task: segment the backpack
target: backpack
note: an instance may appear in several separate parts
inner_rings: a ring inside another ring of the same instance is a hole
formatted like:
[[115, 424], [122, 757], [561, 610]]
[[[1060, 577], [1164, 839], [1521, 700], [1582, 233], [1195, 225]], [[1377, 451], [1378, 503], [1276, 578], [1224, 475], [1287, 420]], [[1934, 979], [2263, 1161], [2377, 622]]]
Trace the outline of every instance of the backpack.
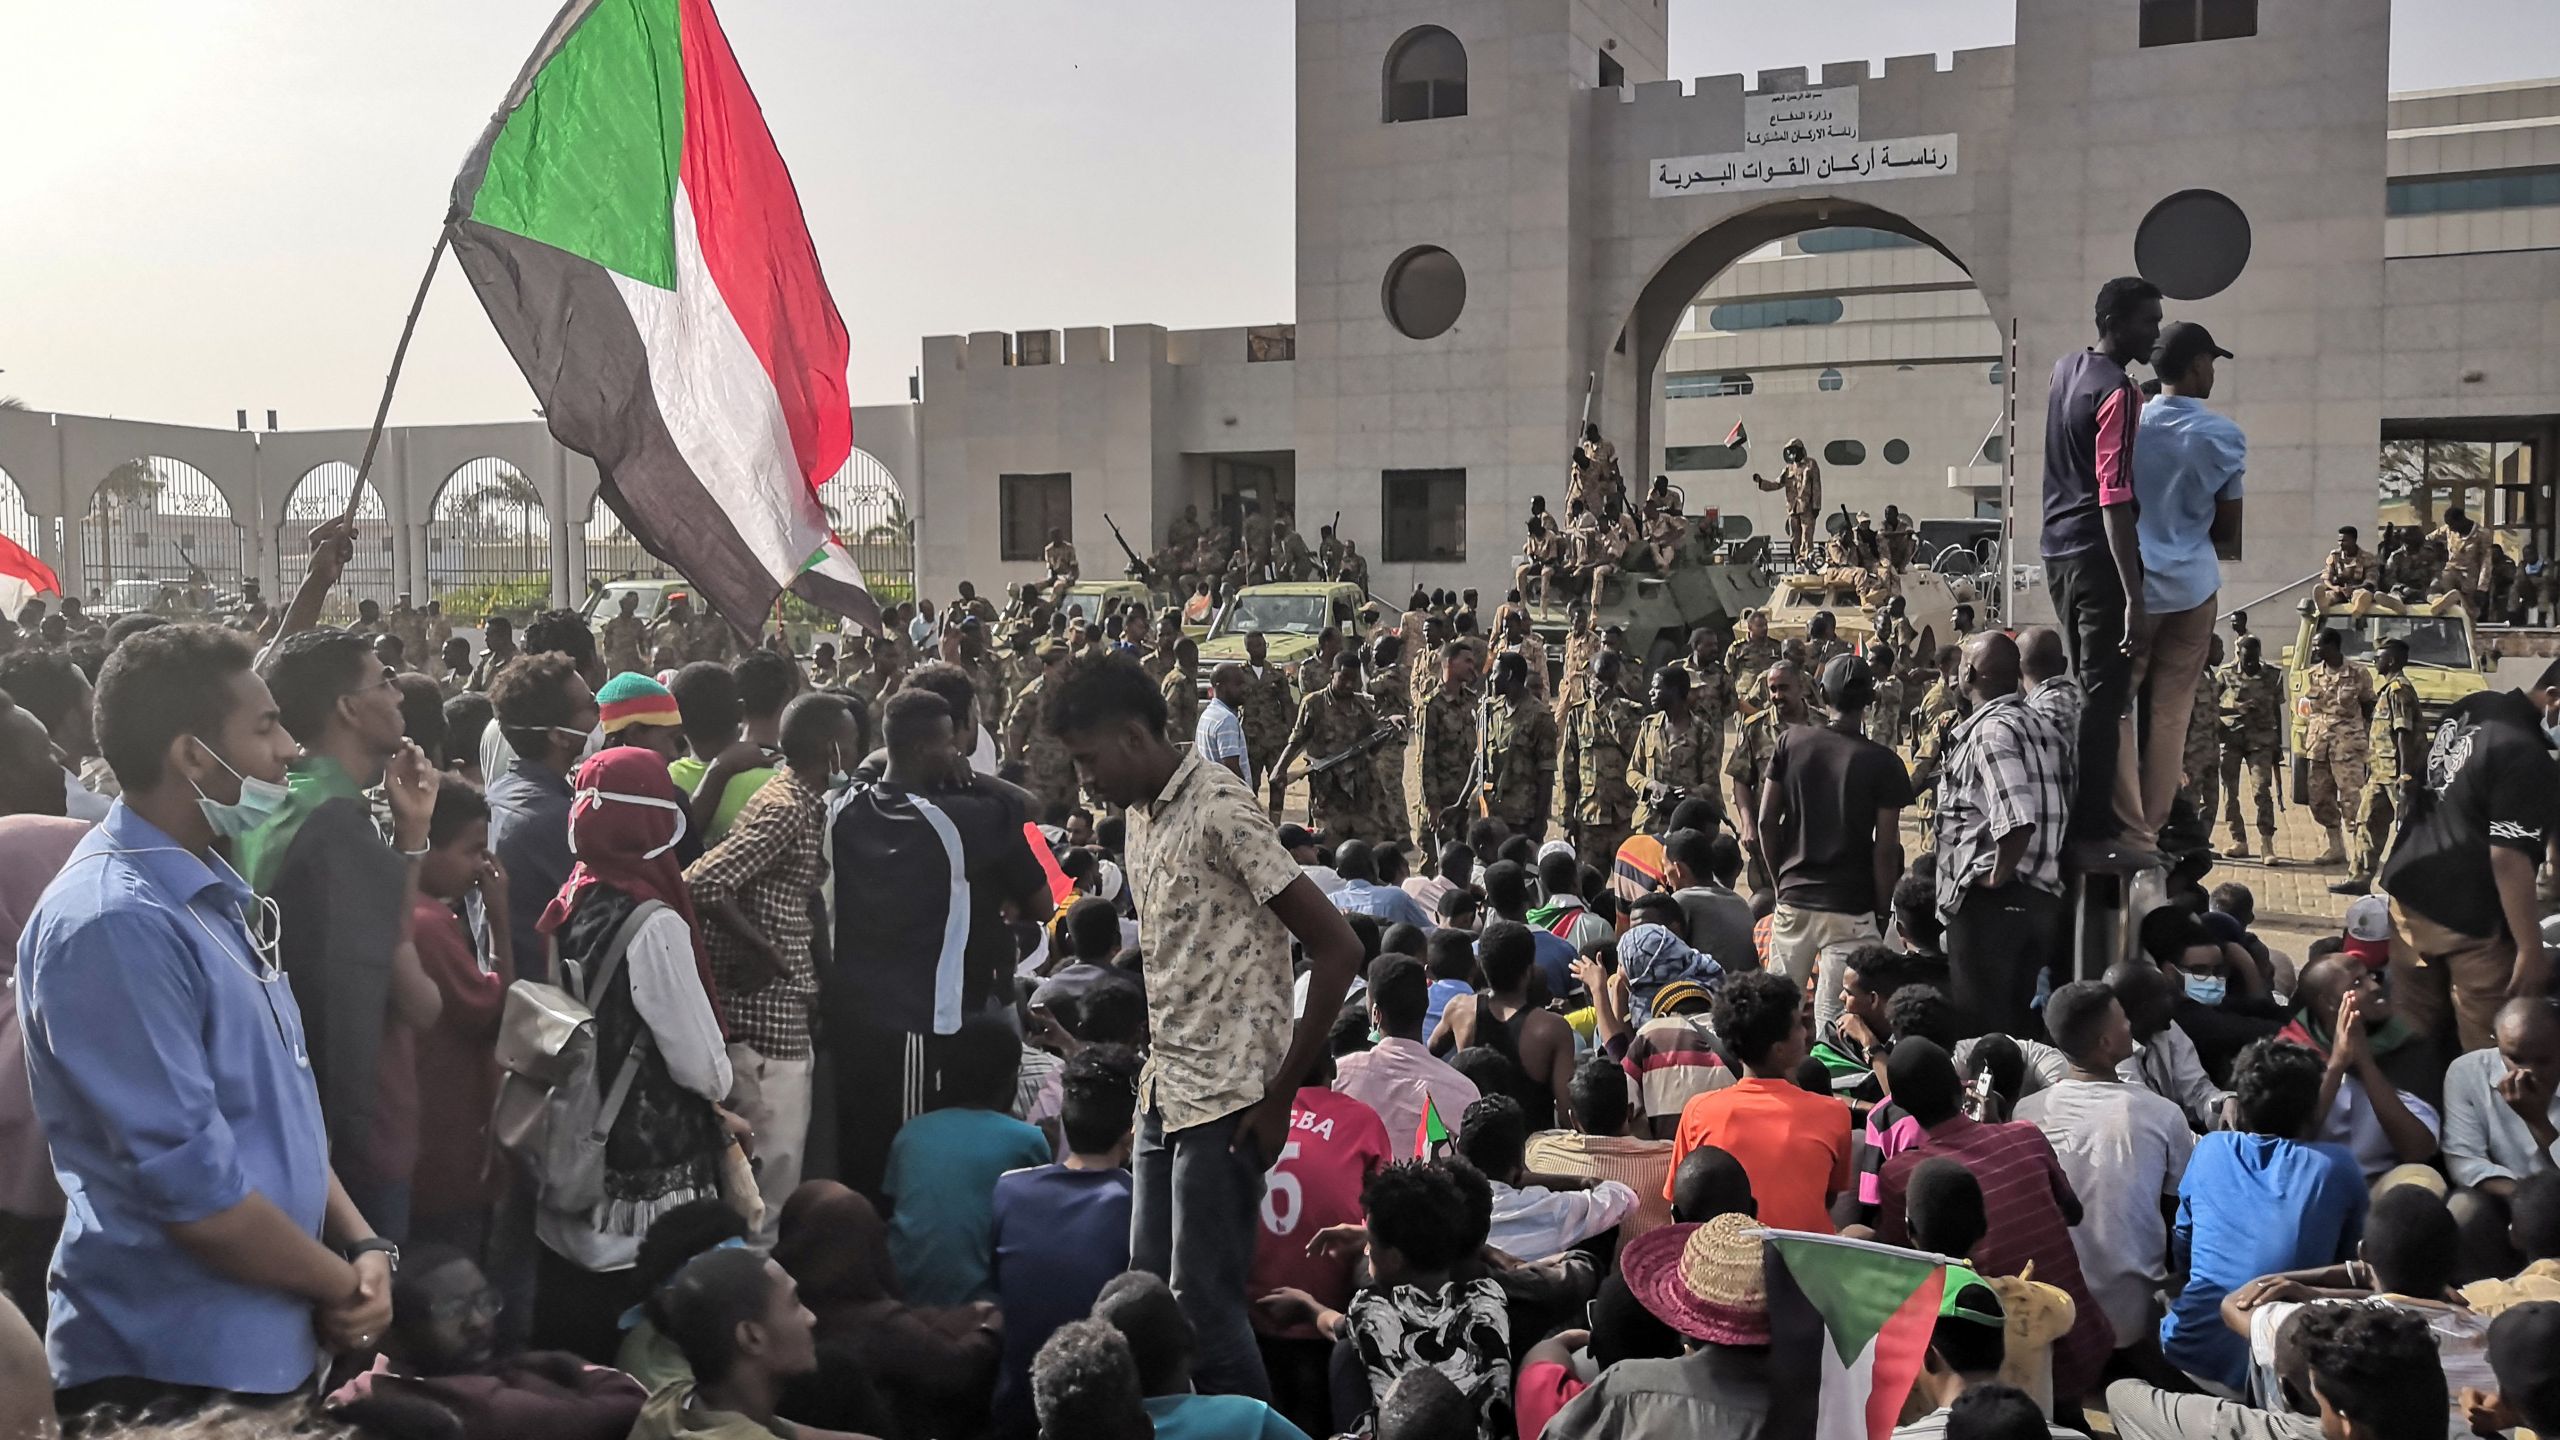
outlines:
[[[645, 1028], [636, 1036], [609, 1092], [600, 1093], [594, 1005], [606, 994], [637, 931], [651, 915], [667, 908], [662, 901], [646, 900], [635, 906], [611, 937], [597, 962], [597, 973], [576, 992], [529, 978], [514, 981], [505, 996], [495, 1052], [503, 1073], [491, 1125], [496, 1143], [519, 1163], [545, 1209], [572, 1214], [588, 1212], [603, 1200], [604, 1143], [637, 1075], [639, 1052], [649, 1038]], [[565, 982], [569, 967], [554, 966]]]

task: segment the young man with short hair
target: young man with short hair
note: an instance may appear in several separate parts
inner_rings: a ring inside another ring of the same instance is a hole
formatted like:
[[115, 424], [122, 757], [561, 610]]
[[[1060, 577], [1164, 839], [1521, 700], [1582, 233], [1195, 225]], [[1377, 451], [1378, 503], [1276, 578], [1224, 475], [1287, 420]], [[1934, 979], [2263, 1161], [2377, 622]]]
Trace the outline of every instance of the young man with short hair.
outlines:
[[818, 1371], [814, 1316], [802, 1305], [795, 1280], [777, 1263], [755, 1249], [714, 1248], [689, 1260], [644, 1306], [652, 1322], [683, 1354], [693, 1378], [672, 1383], [650, 1396], [632, 1430], [631, 1440], [849, 1440], [840, 1434], [784, 1421], [775, 1413], [787, 1382]]
[[1771, 962], [1797, 983], [1815, 982], [1814, 1028], [1825, 1029], [1838, 1014], [1843, 958], [1850, 947], [1881, 938], [1881, 925], [1904, 864], [1898, 816], [1914, 797], [1900, 757], [1862, 734], [1866, 712], [1874, 697], [1874, 677], [1862, 657], [1843, 653], [1825, 661], [1817, 681], [1834, 717], [1828, 724], [1790, 727], [1778, 737], [1761, 789], [1757, 829], [1761, 850], [1775, 877], [1778, 902], [1771, 934]]
[[1799, 1089], [1791, 1077], [1809, 1050], [1799, 986], [1779, 974], [1762, 971], [1727, 976], [1714, 1001], [1714, 1023], [1725, 1053], [1742, 1064], [1745, 1076], [1738, 1083], [1694, 1096], [1682, 1109], [1675, 1139], [1673, 1170], [1688, 1153], [1708, 1144], [1732, 1153], [1750, 1175], [1762, 1218], [1772, 1227], [1832, 1233], [1829, 1205], [1851, 1180], [1850, 1112], [1845, 1102]]
[[[1076, 662], [1045, 706], [1043, 727], [1066, 746], [1087, 786], [1104, 802], [1128, 807], [1127, 855], [1147, 944], [1152, 1051], [1141, 1085], [1132, 1261], [1169, 1279], [1200, 1333], [1204, 1382], [1226, 1391], [1264, 1397], [1268, 1387], [1247, 1315], [1246, 1293], [1264, 1172], [1281, 1156], [1296, 1091], [1318, 1062], [1362, 949], [1347, 922], [1279, 844], [1251, 793], [1231, 771], [1165, 743], [1163, 696], [1133, 660], [1102, 656]], [[1309, 962], [1306, 1004], [1292, 1024], [1290, 941], [1294, 936]]]
[[2446, 1073], [2442, 1142], [2444, 1165], [2457, 1188], [2449, 1201], [2463, 1234], [2465, 1279], [2504, 1277], [2521, 1263], [2508, 1238], [2513, 1200], [2523, 1179], [2560, 1170], [2560, 1006], [2545, 997], [2510, 1000], [2497, 1014], [2494, 1048], [2467, 1052]]
[[[1982, 1436], [1989, 1440], [2044, 1440], [2075, 1440], [2082, 1433], [2049, 1423], [2025, 1394], [1998, 1382], [2007, 1354], [2007, 1321], [1999, 1295], [1989, 1286], [1976, 1281], [1963, 1284], [1947, 1297], [1935, 1321], [1915, 1392], [1934, 1408], [1892, 1431], [1893, 1440], [1938, 1440], [1942, 1437]], [[1991, 1426], [1989, 1412], [2000, 1411], [1999, 1429]], [[2023, 1404], [2025, 1419], [2009, 1414]]]
[[1454, 1134], [1455, 1121], [1480, 1097], [1478, 1088], [1426, 1048], [1422, 1024], [1428, 1008], [1428, 975], [1423, 965], [1409, 957], [1384, 954], [1370, 966], [1366, 992], [1373, 1027], [1380, 1038], [1369, 1049], [1338, 1060], [1333, 1090], [1371, 1107], [1386, 1128], [1387, 1138], [1399, 1155], [1418, 1155], [1417, 1137], [1423, 1134], [1426, 1104]]
[[1576, 1067], [1571, 1081], [1572, 1129], [1548, 1129], [1529, 1136], [1526, 1152], [1527, 1169], [1541, 1176], [1571, 1176], [1625, 1184], [1637, 1197], [1637, 1211], [1622, 1222], [1621, 1241], [1670, 1222], [1673, 1141], [1633, 1134], [1634, 1111], [1628, 1076], [1619, 1062], [1596, 1050]]
[[573, 794], [569, 779], [584, 754], [601, 712], [593, 693], [570, 655], [549, 652], [517, 657], [487, 683], [494, 715], [491, 734], [505, 733], [508, 759], [504, 771], [487, 771], [491, 824], [490, 847], [509, 876], [509, 911], [506, 916], [520, 977], [549, 981], [549, 942], [535, 924], [566, 882], [574, 864], [567, 834]]
[[1029, 1375], [1035, 1353], [1057, 1327], [1085, 1315], [1113, 1277], [1127, 1268], [1131, 1209], [1131, 1180], [1125, 1168], [1133, 1138], [1139, 1058], [1127, 1046], [1097, 1045], [1081, 1049], [1064, 1067], [1060, 1116], [1063, 1160], [1009, 1172], [996, 1180], [993, 1202], [993, 1281], [1005, 1342], [993, 1404], [999, 1433], [1026, 1434], [1034, 1424]]
[[1109, 1324], [1126, 1339], [1136, 1360], [1147, 1412], [1158, 1440], [1224, 1440], [1251, 1435], [1261, 1440], [1306, 1440], [1305, 1434], [1262, 1401], [1243, 1396], [1200, 1394], [1193, 1385], [1192, 1366], [1197, 1337], [1174, 1294], [1162, 1279], [1143, 1271], [1130, 1271], [1107, 1281], [1092, 1306], [1092, 1318]]
[[74, 1415], [96, 1404], [197, 1406], [224, 1391], [282, 1398], [308, 1387], [326, 1354], [369, 1350], [389, 1323], [392, 1245], [380, 1239], [330, 1171], [325, 1125], [296, 998], [250, 926], [257, 896], [215, 849], [217, 837], [245, 835], [284, 801], [293, 741], [240, 636], [207, 625], [170, 625], [133, 637], [109, 656], [98, 684], [98, 735], [125, 793], [109, 815], [75, 850], [25, 926], [17, 984], [31, 1094], [62, 1189], [79, 1200], [52, 1262], [48, 1347], [59, 1408]]
[[1527, 928], [1497, 920], [1478, 937], [1477, 958], [1487, 986], [1481, 993], [1453, 998], [1444, 1009], [1439, 1029], [1432, 1037], [1435, 1053], [1453, 1053], [1479, 1045], [1489, 1046], [1510, 1063], [1518, 1085], [1511, 1093], [1537, 1130], [1550, 1127], [1560, 1113], [1570, 1113], [1576, 1037], [1564, 1018], [1531, 1002], [1535, 950]]

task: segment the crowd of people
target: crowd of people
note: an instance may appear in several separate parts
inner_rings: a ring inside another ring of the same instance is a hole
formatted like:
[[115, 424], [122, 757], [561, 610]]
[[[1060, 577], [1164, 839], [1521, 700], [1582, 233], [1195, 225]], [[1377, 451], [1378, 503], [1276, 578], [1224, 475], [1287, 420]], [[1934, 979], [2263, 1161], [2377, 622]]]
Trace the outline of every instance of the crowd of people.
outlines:
[[[2560, 1427], [2560, 1049], [2534, 881], [2560, 795], [2560, 675], [2457, 705], [2427, 744], [2383, 688], [2399, 837], [2336, 933], [2294, 957], [2261, 937], [2245, 887], [2207, 888], [2199, 811], [2232, 772], [2193, 760], [2189, 717], [2209, 718], [2218, 551], [2238, 542], [2243, 439], [2205, 403], [2223, 349], [2134, 280], [2100, 293], [2097, 346], [2057, 364], [2047, 442], [2045, 556], [2059, 627], [1968, 635], [1919, 680], [1825, 632], [1782, 646], [1756, 621], [1650, 673], [1584, 610], [1553, 665], [1519, 609], [1429, 595], [1284, 674], [1260, 645], [1204, 677], [1177, 615], [1067, 607], [1057, 587], [905, 606], [803, 659], [692, 612], [651, 624], [551, 610], [410, 669], [412, 609], [318, 625], [352, 532], [323, 525], [301, 591], [259, 631], [146, 618], [0, 656], [0, 938], [15, 963], [0, 1068], [0, 1431], [274, 1435], [307, 1423], [401, 1440], [1105, 1437], [1809, 1435], [1841, 1383], [1827, 1345], [1790, 1345], [1769, 1231], [1851, 1238], [1947, 1267], [1917, 1378], [1863, 1406], [1906, 1436], [2274, 1436], [2381, 1437]], [[2074, 877], [2160, 871], [2135, 954], [2084, 976], [2064, 909]], [[1586, 461], [1573, 500], [1612, 504], [1614, 468]], [[2354, 678], [2335, 682], [2336, 726], [2366, 718]]]

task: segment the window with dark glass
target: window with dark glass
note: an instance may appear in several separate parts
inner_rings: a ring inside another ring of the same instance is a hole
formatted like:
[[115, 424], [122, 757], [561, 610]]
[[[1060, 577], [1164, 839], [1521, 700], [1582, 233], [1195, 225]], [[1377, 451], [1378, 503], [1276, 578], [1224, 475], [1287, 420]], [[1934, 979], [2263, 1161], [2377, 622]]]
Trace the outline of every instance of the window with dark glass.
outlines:
[[2387, 214], [2397, 216], [2484, 211], [2560, 205], [2560, 167], [2543, 167], [2470, 175], [2399, 178], [2388, 181], [2386, 193]]
[[1386, 64], [1383, 119], [1389, 123], [1459, 117], [1467, 114], [1468, 56], [1453, 33], [1433, 25], [1411, 30], [1390, 49]]
[[1383, 535], [1382, 559], [1388, 563], [1462, 561], [1465, 557], [1466, 472], [1462, 469], [1412, 469], [1382, 471]]
[[1842, 468], [1854, 467], [1864, 463], [1867, 453], [1863, 443], [1853, 439], [1836, 439], [1826, 444], [1821, 455], [1824, 465]]
[[1838, 368], [1826, 368], [1817, 376], [1817, 387], [1822, 392], [1834, 392], [1842, 390], [1845, 386], [1845, 376]]
[[2139, 44], [2145, 48], [2253, 36], [2258, 33], [2257, 0], [2140, 0]]
[[1845, 308], [1842, 300], [1836, 297], [1819, 296], [1760, 301], [1736, 302], [1712, 306], [1708, 315], [1708, 328], [1728, 332], [1836, 323], [1841, 319]]
[[1740, 447], [1711, 444], [1666, 447], [1665, 457], [1666, 469], [1673, 471], [1725, 470], [1740, 469], [1746, 462], [1746, 452]]
[[1000, 559], [1006, 561], [1039, 561], [1051, 528], [1072, 540], [1072, 477], [1069, 473], [1009, 474], [1000, 475]]
[[1671, 372], [1665, 376], [1665, 394], [1667, 399], [1682, 399], [1748, 395], [1753, 393], [1753, 379], [1747, 372]]
[[1599, 88], [1619, 88], [1625, 84], [1624, 67], [1605, 51], [1600, 51], [1598, 55], [1597, 75]]
[[1799, 249], [1806, 254], [1822, 254], [1866, 250], [1922, 247], [1922, 242], [1895, 232], [1864, 227], [1844, 227], [1825, 228], [1806, 232], [1797, 238]]
[[1882, 448], [1882, 458], [1888, 464], [1898, 466], [1908, 462], [1910, 451], [1908, 443], [1898, 437], [1887, 441]]

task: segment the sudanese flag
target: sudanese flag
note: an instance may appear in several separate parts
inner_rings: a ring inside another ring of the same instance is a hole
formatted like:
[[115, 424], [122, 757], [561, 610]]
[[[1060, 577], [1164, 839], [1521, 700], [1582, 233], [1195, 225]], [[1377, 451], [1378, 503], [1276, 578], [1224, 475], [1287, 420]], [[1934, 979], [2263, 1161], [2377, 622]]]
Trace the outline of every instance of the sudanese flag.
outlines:
[[876, 630], [878, 610], [816, 493], [851, 453], [847, 332], [829, 294], [791, 179], [708, 0], [568, 0], [456, 178], [446, 234], [493, 324], [539, 398], [552, 435], [599, 465], [606, 501], [646, 549], [681, 572], [721, 615], [751, 634], [784, 588]]

